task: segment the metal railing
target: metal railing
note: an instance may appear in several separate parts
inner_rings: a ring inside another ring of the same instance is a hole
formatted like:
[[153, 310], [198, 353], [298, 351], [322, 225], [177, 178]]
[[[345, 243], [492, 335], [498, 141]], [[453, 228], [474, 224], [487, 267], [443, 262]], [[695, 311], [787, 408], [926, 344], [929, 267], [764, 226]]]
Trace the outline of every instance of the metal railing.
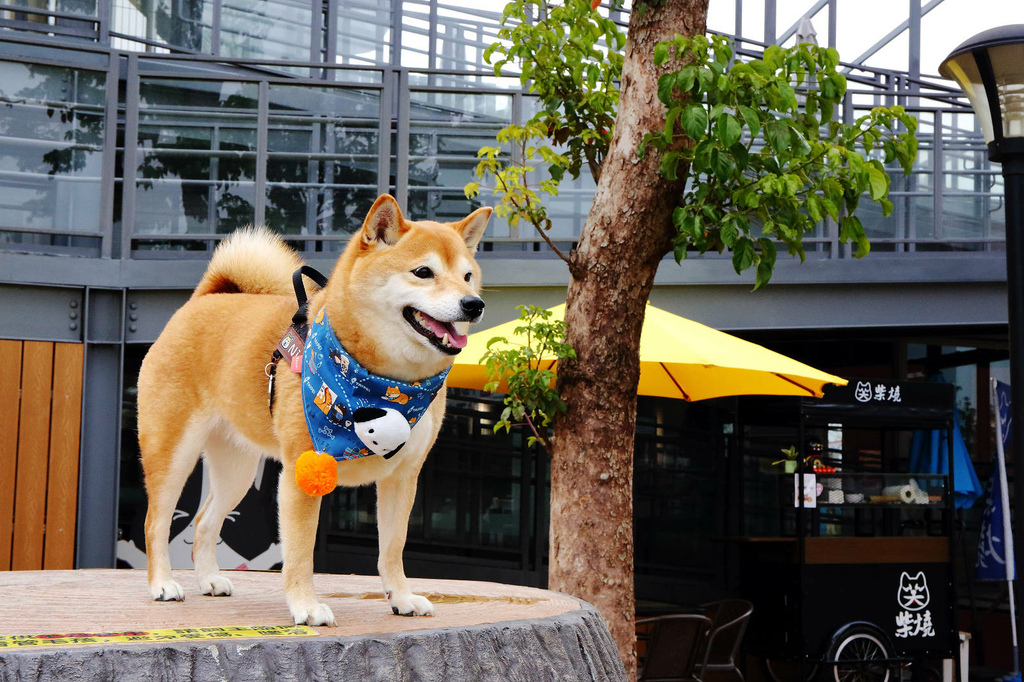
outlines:
[[[381, 7], [358, 6], [389, 46], [362, 60], [340, 56], [337, 40], [353, 30], [337, 31], [338, 2], [328, 1], [310, 24], [309, 58], [289, 60], [201, 55], [146, 35], [103, 32], [111, 13], [95, 6], [100, 27], [95, 46], [71, 45], [55, 16], [47, 20], [48, 37], [6, 35], [0, 45], [0, 101], [8, 114], [0, 119], [0, 138], [5, 139], [0, 165], [0, 248], [110, 257], [200, 257], [237, 226], [263, 221], [305, 251], [334, 251], [347, 240], [378, 193], [393, 192], [413, 219], [453, 219], [468, 212], [462, 187], [473, 178], [477, 148], [492, 144], [500, 127], [527, 119], [534, 105], [515, 77], [495, 77], [482, 60], [482, 48], [495, 38], [499, 15], [432, 1], [389, 4], [386, 28]], [[867, 205], [861, 215], [875, 252], [971, 252], [1003, 249], [1002, 177], [988, 159], [970, 108], [950, 86], [896, 72], [847, 64], [850, 88], [841, 114], [849, 121], [873, 106], [899, 103], [919, 117], [920, 154], [913, 173], [906, 178], [893, 166], [891, 197], [895, 210], [887, 219]], [[564, 181], [559, 197], [549, 201], [554, 242], [569, 247], [579, 236], [595, 187], [586, 171], [577, 181]], [[484, 252], [519, 257], [552, 255], [539, 236], [494, 220], [483, 242]], [[825, 220], [805, 242], [811, 258], [848, 258], [834, 223]], [[231, 51], [220, 33], [227, 30], [223, 18], [203, 15], [211, 30], [195, 45], [216, 52]], [[426, 61], [421, 68], [374, 62], [400, 54], [403, 61]], [[145, 52], [122, 52], [102, 45], [126, 39]], [[739, 39], [738, 54], [755, 56], [764, 45]], [[0, 4], [0, 25], [15, 15]], [[494, 201], [485, 187], [477, 202]], [[42, 120], [31, 112], [59, 112]], [[132, 0], [126, 11], [144, 7]]]

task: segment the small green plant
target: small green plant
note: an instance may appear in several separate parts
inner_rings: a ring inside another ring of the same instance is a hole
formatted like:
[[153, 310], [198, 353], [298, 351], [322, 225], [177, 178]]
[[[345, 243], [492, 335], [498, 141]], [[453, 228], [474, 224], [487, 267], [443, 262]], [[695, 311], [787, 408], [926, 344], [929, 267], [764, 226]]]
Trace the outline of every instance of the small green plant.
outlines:
[[[500, 197], [495, 211], [498, 216], [506, 219], [512, 228], [516, 228], [521, 220], [533, 225], [539, 234], [559, 257], [567, 261], [567, 257], [549, 238], [546, 231], [553, 225], [538, 192], [554, 197], [558, 195], [558, 182], [571, 162], [568, 156], [556, 153], [549, 145], [540, 143], [547, 140], [547, 128], [541, 123], [530, 121], [525, 126], [512, 125], [500, 130], [496, 137], [499, 143], [511, 148], [511, 158], [504, 156], [501, 147], [482, 147], [478, 152], [479, 161], [475, 171], [476, 176], [483, 179], [489, 175], [494, 179], [494, 193]], [[548, 177], [539, 181], [534, 190], [527, 174], [535, 172], [538, 166], [545, 164], [548, 168]], [[465, 186], [464, 192], [469, 199], [479, 194], [481, 182], [472, 181]]]
[[517, 306], [523, 325], [515, 328], [515, 337], [523, 339], [524, 343], [513, 343], [503, 336], [488, 340], [487, 351], [481, 360], [485, 362], [489, 381], [484, 390], [497, 391], [504, 380], [507, 384], [507, 395], [504, 401], [505, 406], [495, 427], [495, 432], [510, 431], [512, 426], [528, 425], [532, 433], [528, 440], [529, 446], [539, 443], [546, 446], [546, 440], [540, 433], [549, 427], [555, 414], [566, 412], [566, 407], [554, 386], [555, 372], [551, 367], [553, 362], [576, 358], [575, 350], [565, 342], [566, 323], [561, 320], [551, 320], [552, 312], [532, 305]]
[[785, 457], [784, 459], [776, 461], [771, 464], [774, 466], [790, 461], [796, 461], [798, 457], [798, 452], [796, 446], [791, 446], [788, 448], [783, 448], [779, 450]]

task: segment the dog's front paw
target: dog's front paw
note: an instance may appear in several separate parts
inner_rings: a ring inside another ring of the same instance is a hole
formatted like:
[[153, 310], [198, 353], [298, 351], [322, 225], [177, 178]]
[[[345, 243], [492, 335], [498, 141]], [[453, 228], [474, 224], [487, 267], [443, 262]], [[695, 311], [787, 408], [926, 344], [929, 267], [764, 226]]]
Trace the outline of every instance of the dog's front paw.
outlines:
[[231, 596], [233, 592], [233, 584], [229, 579], [217, 574], [213, 574], [207, 577], [199, 579], [199, 583], [202, 594], [210, 596]]
[[151, 584], [150, 589], [153, 599], [159, 601], [184, 601], [184, 591], [180, 584], [173, 580], [168, 579]]
[[290, 611], [296, 625], [325, 626], [337, 627], [337, 624], [332, 611], [327, 605], [313, 601], [307, 604], [290, 606]]
[[393, 592], [387, 594], [389, 604], [394, 614], [404, 616], [434, 616], [434, 610], [433, 606], [429, 600], [421, 596], [410, 593], [406, 593], [402, 594]]

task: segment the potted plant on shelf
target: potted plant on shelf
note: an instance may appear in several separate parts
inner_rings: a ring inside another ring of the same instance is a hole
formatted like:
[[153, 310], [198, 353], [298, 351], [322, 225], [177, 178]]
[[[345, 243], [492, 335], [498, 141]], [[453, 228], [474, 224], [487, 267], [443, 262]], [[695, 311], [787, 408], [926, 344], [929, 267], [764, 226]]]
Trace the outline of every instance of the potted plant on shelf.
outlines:
[[796, 446], [791, 446], [787, 448], [780, 449], [780, 451], [785, 457], [784, 459], [773, 462], [773, 466], [782, 464], [786, 474], [795, 473], [797, 468], [798, 452]]

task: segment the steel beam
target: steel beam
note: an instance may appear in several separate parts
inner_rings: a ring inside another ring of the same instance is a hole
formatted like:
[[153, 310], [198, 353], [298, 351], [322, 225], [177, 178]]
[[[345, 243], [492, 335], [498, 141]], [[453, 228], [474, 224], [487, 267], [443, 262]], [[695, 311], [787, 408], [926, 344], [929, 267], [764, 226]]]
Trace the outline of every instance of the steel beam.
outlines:
[[[852, 65], [862, 65], [864, 61], [872, 56], [888, 44], [909, 27], [910, 23], [909, 17], [908, 20], [904, 21], [884, 37], [862, 54], [848, 63]], [[928, 4], [921, 8], [920, 14], [921, 18], [944, 1], [943, 0], [931, 0]]]
[[115, 568], [119, 495], [122, 385], [123, 369], [123, 330], [124, 292], [120, 290], [89, 288], [86, 293], [85, 334], [78, 506], [75, 568]]

